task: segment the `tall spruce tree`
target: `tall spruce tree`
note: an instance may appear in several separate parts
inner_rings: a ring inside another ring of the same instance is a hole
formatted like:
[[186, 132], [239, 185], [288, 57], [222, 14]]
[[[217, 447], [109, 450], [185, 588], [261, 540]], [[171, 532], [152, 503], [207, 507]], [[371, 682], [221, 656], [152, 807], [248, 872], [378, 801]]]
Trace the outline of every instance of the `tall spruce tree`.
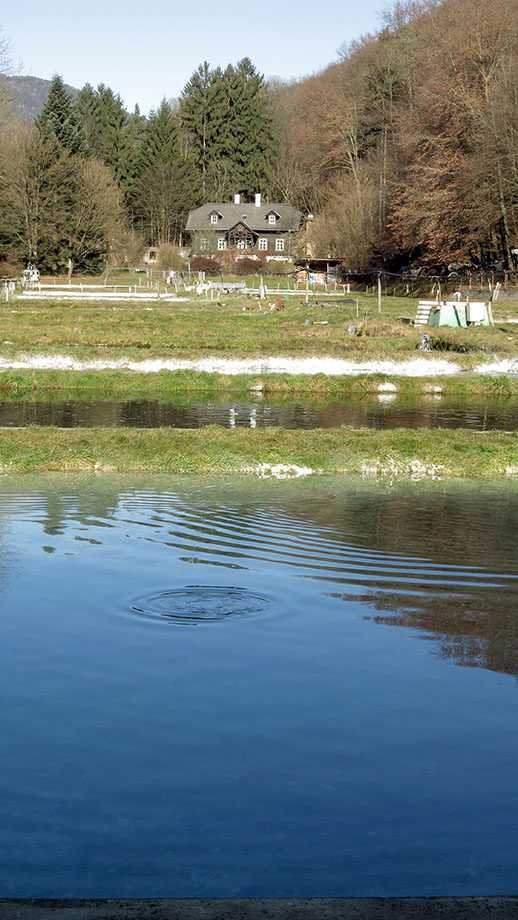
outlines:
[[132, 197], [132, 205], [140, 218], [141, 229], [152, 243], [179, 242], [188, 211], [199, 202], [199, 188], [192, 158], [183, 156], [178, 139], [178, 118], [165, 98], [157, 111], [151, 113], [143, 142], [141, 162], [142, 170]]
[[87, 151], [87, 145], [80, 115], [72, 96], [66, 89], [62, 77], [56, 74], [52, 80], [47, 100], [40, 115], [35, 122], [37, 126], [45, 135], [53, 135], [63, 147], [73, 154], [85, 155]]
[[147, 119], [141, 115], [137, 104], [134, 111], [128, 118], [123, 131], [123, 142], [121, 155], [122, 165], [121, 183], [125, 198], [131, 210], [131, 203], [135, 185], [144, 168], [143, 155], [147, 129]]
[[103, 161], [111, 170], [116, 182], [120, 186], [124, 180], [125, 170], [124, 134], [128, 121], [128, 116], [121, 98], [113, 92], [110, 88], [100, 84], [97, 89], [97, 93], [99, 101], [99, 131], [98, 154]]
[[263, 76], [259, 74], [249, 58], [244, 58], [234, 67], [228, 66], [224, 75], [228, 104], [228, 129], [225, 136], [226, 148], [226, 158], [232, 165], [232, 178], [234, 185], [247, 195], [251, 196], [254, 192], [265, 191], [268, 185], [275, 153], [273, 126], [273, 116]]
[[100, 154], [100, 131], [99, 127], [100, 115], [100, 107], [98, 94], [88, 82], [79, 92], [76, 98], [76, 104], [81, 120], [89, 152], [97, 156]]
[[84, 131], [88, 141], [89, 152], [103, 161], [110, 169], [117, 183], [127, 198], [135, 181], [142, 170], [141, 160], [143, 139], [146, 131], [146, 118], [141, 116], [137, 105], [134, 114], [128, 115], [119, 96], [114, 94], [112, 90], [102, 84], [95, 90], [87, 83], [80, 91], [77, 98], [77, 107], [80, 112]]
[[145, 168], [153, 167], [158, 163], [170, 163], [180, 159], [180, 153], [178, 139], [178, 122], [168, 102], [164, 98], [158, 110], [151, 112], [146, 130], [142, 152], [142, 159]]
[[272, 112], [263, 76], [259, 74], [250, 60], [245, 58], [234, 67], [230, 64], [223, 73], [219, 67], [212, 71], [206, 61], [199, 66], [184, 89], [180, 102], [180, 122], [189, 139], [194, 159], [200, 172], [204, 199], [220, 200], [238, 191], [251, 195], [256, 191], [265, 191], [268, 185], [275, 152]]
[[211, 70], [208, 63], [204, 62], [195, 71], [182, 92], [179, 112], [181, 125], [187, 135], [190, 149], [199, 172], [203, 198], [210, 197], [210, 173], [216, 163], [224, 154], [224, 136], [228, 127], [225, 122], [228, 111], [228, 105], [222, 71], [218, 68]]

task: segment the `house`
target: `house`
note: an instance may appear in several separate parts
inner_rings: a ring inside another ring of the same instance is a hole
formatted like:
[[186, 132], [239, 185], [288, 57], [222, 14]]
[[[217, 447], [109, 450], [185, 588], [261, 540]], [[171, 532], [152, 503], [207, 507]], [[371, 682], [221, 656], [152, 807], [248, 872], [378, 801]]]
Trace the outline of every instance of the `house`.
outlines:
[[262, 203], [261, 194], [256, 194], [254, 203], [242, 203], [239, 195], [235, 195], [233, 203], [211, 203], [205, 204], [189, 213], [186, 229], [192, 236], [192, 255], [213, 255], [227, 252], [237, 256], [245, 254], [251, 257], [264, 257], [266, 261], [275, 260], [291, 260], [296, 250], [295, 236], [301, 228], [303, 216], [295, 207], [284, 203]]
[[152, 266], [158, 264], [159, 258], [159, 253], [158, 251], [159, 247], [155, 246], [148, 248], [145, 253], [142, 260], [146, 266]]

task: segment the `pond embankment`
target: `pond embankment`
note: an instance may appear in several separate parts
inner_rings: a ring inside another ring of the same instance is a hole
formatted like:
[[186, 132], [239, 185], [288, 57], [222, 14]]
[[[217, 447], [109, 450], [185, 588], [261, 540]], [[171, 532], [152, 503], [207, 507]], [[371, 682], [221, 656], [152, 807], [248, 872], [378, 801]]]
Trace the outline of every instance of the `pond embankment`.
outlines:
[[[410, 302], [388, 297], [379, 315], [372, 298], [359, 296], [357, 304], [304, 303], [302, 299], [261, 304], [237, 296], [217, 305], [193, 300], [176, 304], [44, 303], [16, 300], [3, 317], [3, 341], [0, 351], [0, 392], [10, 396], [68, 388], [74, 395], [146, 393], [147, 398], [164, 394], [244, 394], [317, 397], [397, 392], [414, 396], [439, 392], [462, 394], [464, 399], [475, 393], [511, 399], [518, 393], [518, 351], [512, 326], [444, 330], [430, 355], [417, 350], [422, 331], [402, 322], [400, 313], [410, 308]], [[0, 433], [0, 462], [3, 472], [30, 470], [98, 470], [189, 472], [254, 472], [262, 474], [345, 473], [396, 476], [509, 476], [518, 470], [518, 444], [514, 433], [425, 430], [371, 431], [349, 427], [323, 431], [249, 430], [227, 431], [210, 427], [199, 430], [65, 430], [31, 428]]]
[[409, 429], [377, 431], [347, 428], [322, 430], [248, 429], [225, 430], [221, 428], [208, 427], [196, 430], [160, 429], [87, 429], [26, 428], [0, 432], [0, 472], [57, 471], [132, 471], [186, 473], [247, 473], [268, 476], [289, 476], [317, 474], [357, 474], [374, 477], [506, 477], [518, 475], [518, 433]]

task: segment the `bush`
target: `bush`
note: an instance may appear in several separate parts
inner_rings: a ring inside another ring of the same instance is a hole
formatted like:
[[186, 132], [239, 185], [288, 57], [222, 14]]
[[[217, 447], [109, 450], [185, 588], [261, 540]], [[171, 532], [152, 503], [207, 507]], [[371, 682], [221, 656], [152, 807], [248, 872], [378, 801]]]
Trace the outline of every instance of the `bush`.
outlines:
[[258, 260], [248, 257], [244, 257], [236, 260], [233, 266], [233, 269], [236, 275], [247, 275], [257, 273], [262, 270], [262, 265]]
[[192, 271], [218, 272], [221, 268], [220, 264], [216, 259], [206, 256], [199, 255], [191, 258], [190, 266]]
[[264, 271], [268, 274], [277, 276], [282, 275], [286, 275], [292, 273], [294, 268], [292, 263], [288, 261], [283, 261], [269, 260], [264, 267]]
[[21, 278], [23, 270], [23, 264], [15, 259], [9, 259], [4, 261], [0, 261], [0, 278], [8, 278], [12, 279], [17, 278]]
[[184, 267], [184, 261], [180, 254], [180, 250], [178, 246], [170, 243], [162, 243], [159, 247], [158, 253], [159, 263], [159, 268], [164, 271], [179, 270]]
[[113, 265], [129, 267], [141, 264], [147, 248], [146, 242], [137, 234], [131, 231], [120, 231], [112, 241], [110, 248], [110, 263]]

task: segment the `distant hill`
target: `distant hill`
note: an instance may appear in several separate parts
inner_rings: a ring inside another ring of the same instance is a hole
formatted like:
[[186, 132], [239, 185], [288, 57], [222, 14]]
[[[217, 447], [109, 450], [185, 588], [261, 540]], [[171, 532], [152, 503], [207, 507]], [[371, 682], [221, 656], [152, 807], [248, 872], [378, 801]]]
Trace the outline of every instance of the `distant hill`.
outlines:
[[[40, 114], [47, 99], [51, 81], [31, 76], [16, 76], [5, 78], [12, 96], [13, 104], [13, 115], [22, 121], [31, 122]], [[79, 90], [75, 88], [67, 85], [66, 89], [75, 96]]]

